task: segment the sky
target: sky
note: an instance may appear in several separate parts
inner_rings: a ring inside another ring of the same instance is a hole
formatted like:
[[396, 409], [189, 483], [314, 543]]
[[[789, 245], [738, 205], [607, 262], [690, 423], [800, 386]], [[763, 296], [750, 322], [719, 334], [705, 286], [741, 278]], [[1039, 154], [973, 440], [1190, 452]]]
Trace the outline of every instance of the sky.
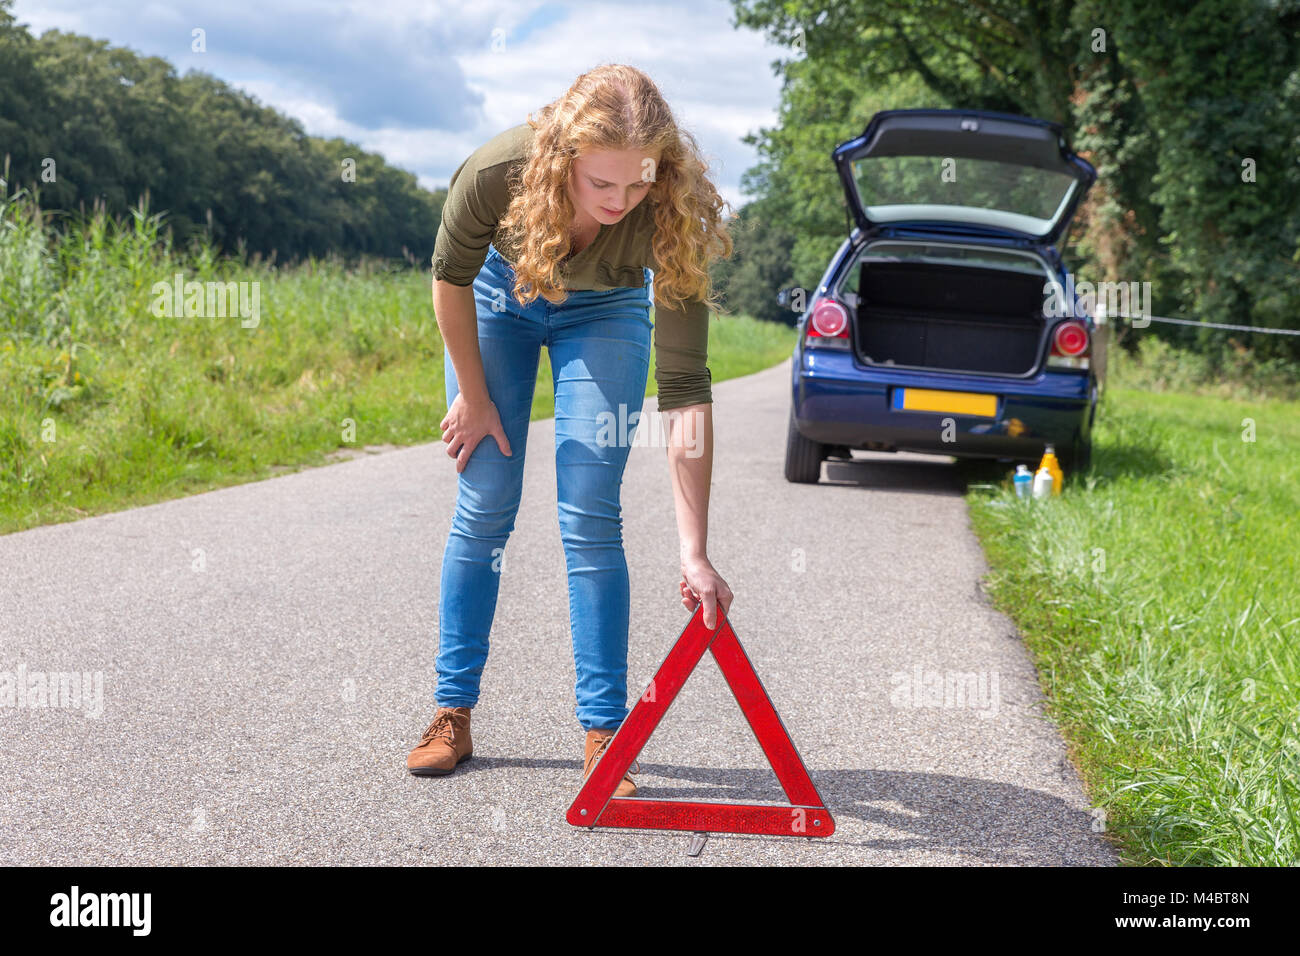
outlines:
[[[180, 75], [193, 68], [206, 71], [300, 121], [309, 135], [345, 137], [414, 173], [427, 188], [445, 187], [455, 169], [477, 146], [562, 94], [579, 74], [603, 62], [634, 64], [653, 78], [681, 124], [696, 136], [720, 193], [737, 210], [747, 198], [739, 192], [740, 175], [758, 160], [753, 148], [741, 142], [742, 135], [775, 125], [781, 84], [770, 64], [795, 54], [752, 30], [732, 26], [732, 5], [726, 0], [467, 0], [463, 3], [440, 0], [227, 0], [217, 5], [210, 0], [16, 0], [12, 13], [37, 36], [48, 28], [84, 34], [170, 61]], [[192, 51], [194, 29], [203, 29], [205, 52]]]

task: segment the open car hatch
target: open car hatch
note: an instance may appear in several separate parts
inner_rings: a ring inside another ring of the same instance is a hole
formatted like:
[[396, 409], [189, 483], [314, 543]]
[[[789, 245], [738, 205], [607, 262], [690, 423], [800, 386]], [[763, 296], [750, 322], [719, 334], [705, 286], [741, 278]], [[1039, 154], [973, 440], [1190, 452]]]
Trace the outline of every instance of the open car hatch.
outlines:
[[1011, 114], [968, 110], [920, 109], [876, 112], [861, 135], [837, 147], [832, 153], [849, 205], [862, 231], [893, 224], [924, 227], [928, 225], [1006, 235], [1034, 244], [1056, 245], [1066, 233], [1077, 206], [1097, 177], [1093, 166], [1067, 149], [1060, 124]]

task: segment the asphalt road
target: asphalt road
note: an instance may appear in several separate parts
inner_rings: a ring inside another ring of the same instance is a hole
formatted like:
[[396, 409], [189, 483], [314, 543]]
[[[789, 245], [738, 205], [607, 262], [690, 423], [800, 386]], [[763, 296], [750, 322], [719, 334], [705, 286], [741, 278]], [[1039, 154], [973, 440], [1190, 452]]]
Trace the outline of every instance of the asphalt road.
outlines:
[[[0, 864], [538, 863], [1111, 865], [1117, 858], [1101, 837], [1057, 729], [1044, 716], [1034, 670], [1013, 625], [980, 595], [983, 556], [969, 527], [959, 482], [945, 459], [867, 454], [854, 464], [827, 464], [821, 485], [790, 485], [782, 478], [789, 364], [762, 373], [715, 385], [716, 452], [709, 556], [736, 593], [730, 620], [837, 824], [830, 839], [713, 835], [700, 857], [689, 857], [687, 832], [574, 829], [563, 818], [580, 785], [583, 733], [575, 718], [564, 560], [557, 527], [552, 420], [531, 425], [522, 508], [506, 556], [491, 652], [473, 719], [475, 758], [445, 779], [410, 777], [403, 761], [432, 717], [440, 560], [454, 503], [455, 467], [440, 441], [132, 510], [0, 537], [0, 679], [63, 671], [92, 674], [80, 706], [0, 706]], [[711, 657], [706, 655], [640, 756], [641, 797], [783, 803], [783, 795]], [[633, 447], [624, 485], [624, 534], [633, 586], [629, 695], [638, 696], [690, 617], [679, 603], [676, 533], [663, 447]], [[935, 686], [975, 674], [975, 699], [943, 701]]]

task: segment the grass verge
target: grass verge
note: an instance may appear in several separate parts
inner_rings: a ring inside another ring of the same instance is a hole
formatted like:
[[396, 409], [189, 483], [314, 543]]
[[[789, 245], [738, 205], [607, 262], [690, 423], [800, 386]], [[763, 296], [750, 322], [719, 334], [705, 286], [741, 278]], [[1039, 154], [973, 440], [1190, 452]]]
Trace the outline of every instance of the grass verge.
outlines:
[[1037, 662], [1042, 687], [1097, 808], [1098, 825], [1117, 840], [1125, 863], [1163, 865], [1293, 865], [1300, 861], [1300, 724], [1297, 707], [1300, 661], [1300, 402], [1254, 401], [1111, 388], [1098, 414], [1093, 469], [1069, 479], [1061, 497], [1040, 502], [1019, 500], [1006, 488], [971, 487], [971, 516], [992, 568], [987, 584], [996, 605], [1015, 620]]
[[[369, 262], [353, 266], [317, 259], [286, 270], [267, 262], [220, 259], [201, 246], [179, 254], [160, 232], [158, 219], [139, 213], [123, 224], [98, 215], [56, 231], [29, 202], [0, 199], [0, 534], [137, 506], [328, 462], [341, 449], [435, 442], [446, 407], [442, 342], [430, 301], [428, 277], [420, 271]], [[741, 316], [710, 322], [710, 365], [715, 382], [765, 369], [791, 354], [795, 330]], [[155, 316], [153, 286], [180, 273], [184, 281], [257, 283], [260, 320], [247, 328], [237, 313], [221, 318]], [[549, 362], [543, 351], [533, 418], [553, 415]], [[656, 392], [652, 366], [646, 394]]]

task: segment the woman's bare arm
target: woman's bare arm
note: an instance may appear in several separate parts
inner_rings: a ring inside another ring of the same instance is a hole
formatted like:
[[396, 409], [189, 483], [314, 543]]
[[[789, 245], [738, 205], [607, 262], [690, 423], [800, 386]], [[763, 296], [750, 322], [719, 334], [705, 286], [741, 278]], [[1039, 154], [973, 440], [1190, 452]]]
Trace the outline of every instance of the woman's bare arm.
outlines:
[[457, 459], [457, 473], [462, 472], [480, 441], [489, 434], [494, 437], [503, 454], [512, 454], [496, 408], [489, 395], [479, 346], [476, 305], [472, 286], [459, 286], [434, 278], [432, 286], [433, 306], [445, 348], [450, 356], [457, 381], [458, 393], [440, 425], [449, 457]]
[[674, 494], [680, 549], [682, 580], [680, 587], [683, 605], [693, 612], [702, 600], [704, 604], [705, 627], [716, 628], [716, 605], [728, 612], [733, 596], [729, 587], [713, 567], [707, 556], [708, 514], [713, 456], [712, 403], [701, 403], [668, 410], [662, 413], [668, 420], [668, 463]]
[[450, 354], [461, 392], [470, 403], [489, 401], [478, 340], [476, 308], [472, 286], [459, 286], [434, 278], [432, 285], [432, 298], [435, 315], [445, 347]]

